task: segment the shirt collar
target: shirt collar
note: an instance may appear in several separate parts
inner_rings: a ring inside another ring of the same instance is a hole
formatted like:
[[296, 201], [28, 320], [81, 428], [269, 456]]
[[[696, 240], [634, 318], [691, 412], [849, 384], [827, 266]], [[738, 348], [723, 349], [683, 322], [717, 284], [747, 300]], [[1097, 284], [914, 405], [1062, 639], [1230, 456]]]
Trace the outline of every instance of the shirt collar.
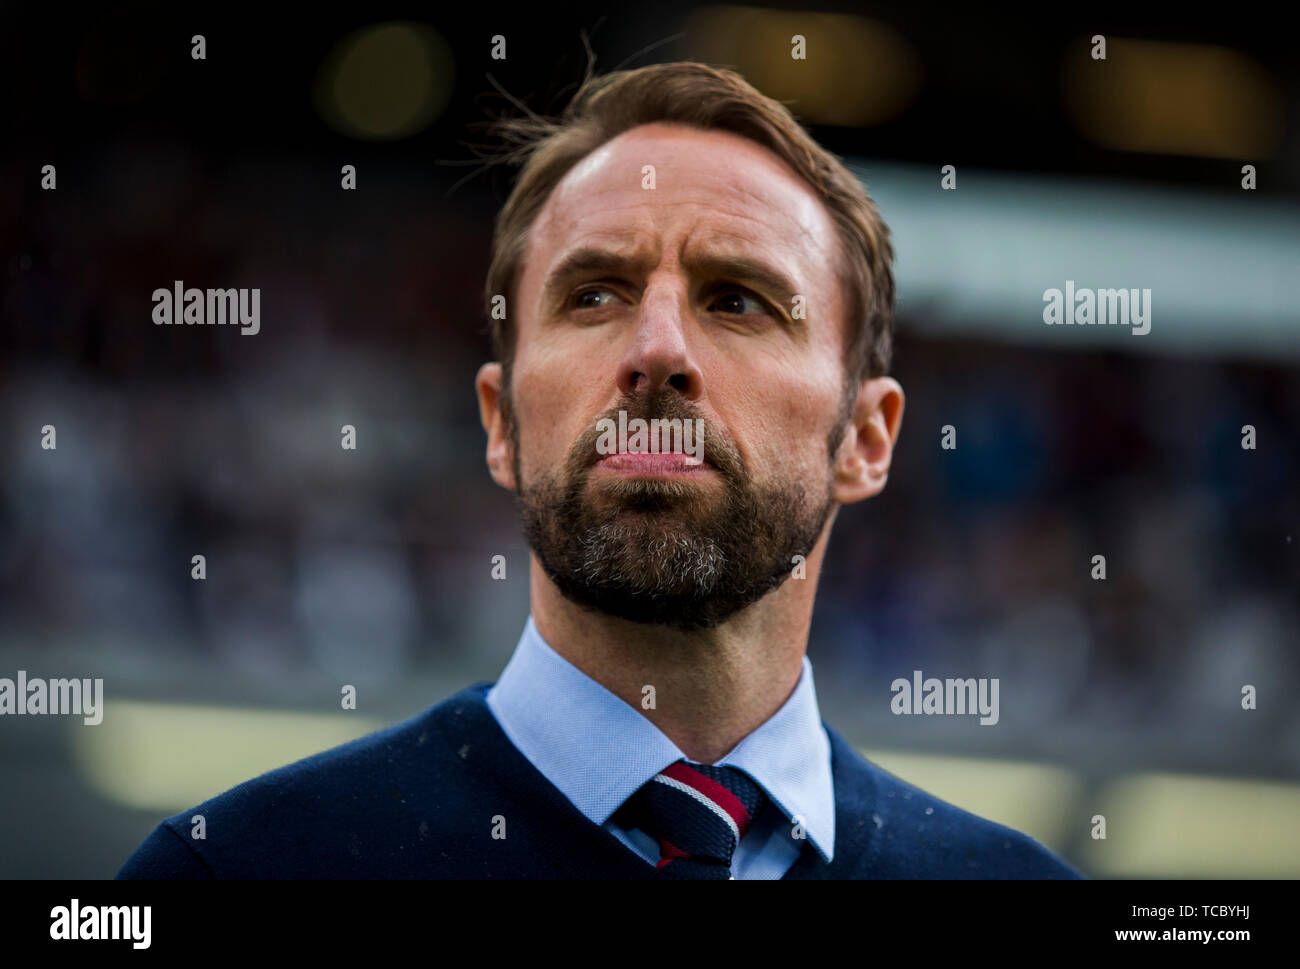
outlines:
[[[530, 614], [511, 659], [487, 696], [487, 703], [509, 739], [583, 814], [596, 824], [604, 824], [623, 802], [656, 774], [685, 755], [650, 720], [555, 652], [539, 633]], [[772, 801], [790, 819], [800, 818], [804, 832], [827, 863], [833, 859], [835, 812], [829, 741], [821, 722], [810, 661], [804, 655], [801, 675], [794, 691], [779, 710], [716, 764], [741, 768], [762, 786]]]

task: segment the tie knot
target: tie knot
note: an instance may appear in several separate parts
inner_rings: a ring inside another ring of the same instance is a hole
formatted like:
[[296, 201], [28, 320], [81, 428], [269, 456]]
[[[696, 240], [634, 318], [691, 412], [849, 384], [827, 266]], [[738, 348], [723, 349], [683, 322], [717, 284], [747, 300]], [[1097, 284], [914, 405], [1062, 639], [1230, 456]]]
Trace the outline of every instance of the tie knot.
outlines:
[[768, 801], [761, 787], [740, 769], [696, 764], [679, 759], [645, 784], [620, 807], [618, 821], [628, 827], [640, 828], [659, 840], [661, 858], [657, 866], [665, 877], [728, 879], [734, 851]]

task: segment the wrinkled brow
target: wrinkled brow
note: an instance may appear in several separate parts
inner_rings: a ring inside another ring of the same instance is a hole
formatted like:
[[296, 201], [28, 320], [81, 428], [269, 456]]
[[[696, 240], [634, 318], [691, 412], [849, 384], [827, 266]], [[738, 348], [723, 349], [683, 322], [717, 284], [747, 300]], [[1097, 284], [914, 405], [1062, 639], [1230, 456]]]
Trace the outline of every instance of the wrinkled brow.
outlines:
[[[753, 285], [788, 306], [799, 290], [785, 273], [759, 260], [744, 256], [705, 253], [684, 258], [683, 266], [702, 275]], [[549, 304], [551, 295], [576, 277], [598, 273], [621, 274], [644, 274], [652, 268], [653, 260], [644, 254], [625, 254], [594, 247], [581, 247], [568, 254], [550, 271], [543, 290]]]

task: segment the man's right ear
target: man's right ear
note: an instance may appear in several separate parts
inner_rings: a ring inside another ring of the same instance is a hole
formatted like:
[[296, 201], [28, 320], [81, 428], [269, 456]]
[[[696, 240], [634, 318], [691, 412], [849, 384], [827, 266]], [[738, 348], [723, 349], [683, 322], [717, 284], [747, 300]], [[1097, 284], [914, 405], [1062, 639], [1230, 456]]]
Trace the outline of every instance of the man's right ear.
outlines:
[[506, 490], [514, 492], [517, 487], [513, 471], [513, 456], [511, 452], [511, 441], [501, 407], [502, 368], [499, 362], [489, 362], [481, 366], [476, 377], [476, 387], [482, 424], [488, 436], [486, 455], [487, 464], [494, 481]]

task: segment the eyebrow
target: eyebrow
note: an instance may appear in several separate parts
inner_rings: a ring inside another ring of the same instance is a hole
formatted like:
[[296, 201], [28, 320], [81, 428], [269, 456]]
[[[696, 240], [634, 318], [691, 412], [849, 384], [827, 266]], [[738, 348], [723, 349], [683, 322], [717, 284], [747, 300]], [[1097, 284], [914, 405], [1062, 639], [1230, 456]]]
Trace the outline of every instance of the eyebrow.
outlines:
[[684, 264], [690, 269], [710, 276], [727, 278], [749, 283], [760, 289], [766, 290], [771, 296], [778, 299], [788, 309], [799, 289], [786, 274], [762, 261], [748, 257], [713, 254], [705, 254], [684, 260]]
[[550, 304], [552, 295], [575, 277], [595, 273], [609, 273], [635, 271], [645, 272], [652, 262], [647, 255], [628, 255], [596, 247], [581, 247], [567, 254], [549, 273], [543, 286], [543, 292], [547, 297], [546, 302]]
[[[715, 277], [723, 277], [762, 288], [789, 308], [798, 289], [786, 274], [760, 260], [738, 255], [704, 254], [683, 260], [683, 265], [693, 272]], [[645, 273], [654, 262], [648, 255], [639, 253], [629, 255], [595, 247], [580, 247], [567, 255], [550, 271], [543, 288], [547, 304], [565, 284], [577, 276], [596, 273]]]

